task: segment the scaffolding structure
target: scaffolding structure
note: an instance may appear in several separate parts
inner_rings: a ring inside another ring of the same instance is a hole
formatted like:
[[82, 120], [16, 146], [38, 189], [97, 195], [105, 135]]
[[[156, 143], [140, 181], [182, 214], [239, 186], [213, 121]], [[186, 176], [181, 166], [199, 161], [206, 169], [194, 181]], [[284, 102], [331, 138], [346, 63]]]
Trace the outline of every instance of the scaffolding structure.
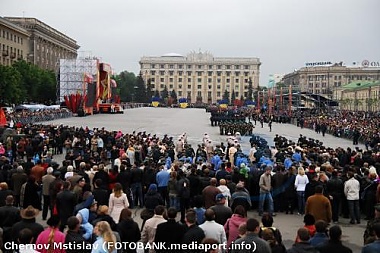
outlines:
[[93, 77], [93, 80], [97, 80], [99, 59], [95, 57], [86, 56], [88, 57], [80, 57], [77, 59], [60, 59], [59, 65], [57, 97], [60, 103], [65, 101], [64, 97], [73, 94], [80, 94], [84, 96], [86, 91], [84, 85], [84, 81], [85, 75], [89, 75]]

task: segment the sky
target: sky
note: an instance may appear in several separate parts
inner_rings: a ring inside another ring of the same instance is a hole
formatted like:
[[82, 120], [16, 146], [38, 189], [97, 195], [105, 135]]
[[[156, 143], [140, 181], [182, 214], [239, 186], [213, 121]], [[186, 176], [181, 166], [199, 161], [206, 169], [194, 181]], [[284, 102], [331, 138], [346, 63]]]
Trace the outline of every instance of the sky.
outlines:
[[380, 0], [374, 0], [105, 0], [0, 0], [0, 16], [34, 17], [74, 39], [80, 47], [78, 55], [95, 56], [110, 64], [115, 72], [128, 71], [138, 74], [140, 67], [138, 63], [142, 56], [159, 56], [169, 53], [177, 53], [185, 56], [192, 51], [208, 51], [216, 57], [258, 57], [262, 63], [260, 70], [260, 86], [267, 86], [270, 74], [285, 74], [305, 66], [305, 62], [317, 62], [322, 61], [343, 62], [347, 65], [365, 60], [380, 62]]

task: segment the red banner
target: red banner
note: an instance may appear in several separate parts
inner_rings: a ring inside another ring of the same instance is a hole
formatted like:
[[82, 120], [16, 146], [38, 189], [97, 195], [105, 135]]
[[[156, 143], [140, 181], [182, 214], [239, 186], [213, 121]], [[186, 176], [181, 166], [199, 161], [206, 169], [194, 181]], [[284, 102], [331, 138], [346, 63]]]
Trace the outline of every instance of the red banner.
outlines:
[[0, 126], [6, 126], [7, 124], [6, 116], [4, 111], [0, 106]]

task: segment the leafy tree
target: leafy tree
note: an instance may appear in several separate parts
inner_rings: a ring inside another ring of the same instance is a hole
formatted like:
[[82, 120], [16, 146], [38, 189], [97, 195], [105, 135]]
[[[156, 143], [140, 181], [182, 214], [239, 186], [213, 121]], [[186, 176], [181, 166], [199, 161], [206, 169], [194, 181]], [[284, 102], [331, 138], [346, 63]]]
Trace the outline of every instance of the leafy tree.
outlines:
[[231, 99], [231, 103], [235, 103], [234, 102], [236, 98], [236, 95], [234, 89], [232, 90]]
[[153, 90], [153, 86], [151, 82], [152, 81], [150, 77], [147, 82], [146, 91], [147, 102], [150, 102], [151, 97], [152, 98], [154, 94]]
[[165, 100], [164, 101], [168, 98], [169, 94], [166, 84], [164, 88], [161, 92], [161, 99]]
[[230, 102], [229, 101], [231, 100], [229, 100], [230, 96], [229, 91], [228, 93], [227, 88], [224, 92], [222, 99], [227, 101], [228, 105]]
[[0, 65], [0, 103], [9, 105], [23, 103], [26, 93], [21, 84], [22, 77], [18, 71], [12, 66], [8, 66]]
[[170, 96], [173, 100], [173, 103], [176, 104], [177, 104], [177, 95], [174, 89], [173, 89], [170, 94]]
[[160, 98], [160, 93], [156, 88], [155, 93], [155, 95], [153, 96]]
[[118, 88], [120, 96], [121, 101], [126, 102], [131, 102], [132, 100], [132, 95], [134, 91], [134, 87], [136, 86], [136, 77], [134, 73], [126, 71], [122, 71], [119, 75], [115, 76], [115, 79], [118, 84]]
[[144, 81], [142, 77], [142, 73], [140, 72], [139, 76], [137, 78], [136, 82], [136, 86], [134, 86], [134, 97], [136, 102], [141, 102], [139, 103], [147, 102], [147, 98], [146, 89]]

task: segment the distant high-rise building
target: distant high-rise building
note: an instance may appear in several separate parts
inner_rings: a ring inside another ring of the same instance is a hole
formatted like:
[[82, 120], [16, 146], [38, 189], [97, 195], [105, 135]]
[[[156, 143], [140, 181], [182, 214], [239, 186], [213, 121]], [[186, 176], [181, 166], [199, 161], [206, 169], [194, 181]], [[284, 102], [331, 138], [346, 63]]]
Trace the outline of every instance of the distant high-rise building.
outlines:
[[153, 91], [157, 90], [160, 92], [166, 87], [169, 92], [174, 90], [179, 98], [187, 98], [189, 103], [215, 103], [223, 98], [226, 90], [229, 93], [230, 99], [233, 92], [235, 93], [235, 98], [238, 99], [247, 97], [249, 83], [252, 83], [254, 90], [259, 86], [260, 62], [259, 58], [251, 57], [214, 57], [210, 52], [191, 52], [186, 56], [172, 53], [157, 57], [147, 56], [149, 57], [142, 57], [139, 63], [142, 76], [146, 84], [150, 81]]
[[23, 59], [40, 67], [46, 69], [57, 71], [58, 67], [59, 59], [76, 59], [79, 46], [76, 41], [55, 29], [35, 18], [13, 17], [5, 17], [3, 18], [27, 31], [29, 35], [27, 40], [23, 39], [22, 43], [27, 45], [28, 49], [23, 55]]

